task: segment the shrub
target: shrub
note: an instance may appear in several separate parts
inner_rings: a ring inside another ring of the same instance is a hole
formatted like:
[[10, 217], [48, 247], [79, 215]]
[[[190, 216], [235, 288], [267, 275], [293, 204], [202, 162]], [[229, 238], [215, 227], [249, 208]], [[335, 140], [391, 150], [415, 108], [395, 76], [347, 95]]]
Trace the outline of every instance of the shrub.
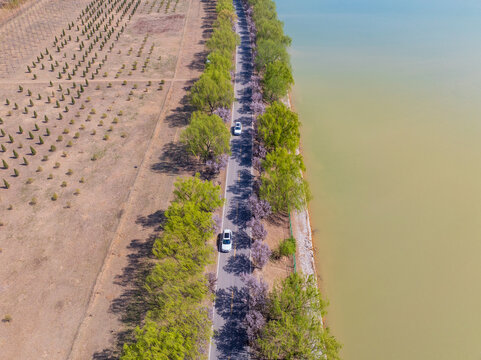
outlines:
[[24, 165], [28, 165], [29, 164], [28, 160], [24, 157], [23, 156], [23, 161]]
[[13, 158], [17, 159], [19, 157], [18, 153], [14, 150], [12, 151], [13, 153]]
[[39, 165], [36, 171], [37, 172], [42, 172], [43, 170], [44, 169], [40, 166]]
[[67, 186], [67, 182], [65, 181], [64, 180], [61, 184], [61, 187], [66, 187]]
[[80, 193], [80, 189], [77, 188], [74, 192], [74, 195], [79, 195]]
[[58, 198], [58, 197], [57, 193], [53, 193], [52, 197], [51, 198], [52, 201], [56, 201]]
[[64, 134], [68, 134], [69, 133], [69, 129], [68, 128], [64, 128], [63, 133]]
[[3, 317], [2, 322], [4, 322], [8, 323], [12, 321], [12, 316], [8, 314], [7, 314]]
[[53, 145], [51, 145], [50, 150], [50, 152], [52, 152], [56, 151], [56, 147]]
[[32, 184], [34, 180], [33, 178], [29, 178], [26, 180], [26, 184]]
[[14, 176], [17, 177], [19, 176], [19, 171], [16, 169], [14, 169]]
[[293, 237], [283, 240], [279, 246], [278, 252], [280, 256], [288, 256], [292, 255], [296, 253], [296, 241]]
[[73, 145], [72, 141], [68, 141], [66, 145], [68, 147], [72, 147]]
[[105, 134], [103, 137], [103, 140], [107, 141], [109, 139], [109, 135]]
[[6, 181], [8, 180], [3, 179], [4, 186], [7, 190], [8, 189], [10, 188], [10, 184]]
[[68, 172], [67, 170], [66, 175], [70, 175], [69, 176], [73, 174], [73, 170], [72, 169], [68, 169]]
[[83, 176], [79, 181], [81, 183], [85, 183], [85, 180]]
[[9, 166], [5, 160], [2, 160], [3, 169], [8, 169], [9, 167]]

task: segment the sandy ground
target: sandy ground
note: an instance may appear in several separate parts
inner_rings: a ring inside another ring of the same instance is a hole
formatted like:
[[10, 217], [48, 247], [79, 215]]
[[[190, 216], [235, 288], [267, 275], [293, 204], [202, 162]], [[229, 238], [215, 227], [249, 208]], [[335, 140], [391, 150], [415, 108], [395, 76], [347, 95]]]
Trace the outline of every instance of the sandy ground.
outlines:
[[[0, 142], [5, 148], [0, 157], [8, 163], [8, 169], [0, 168], [0, 179], [8, 181], [9, 187], [0, 189], [0, 316], [7, 320], [0, 323], [1, 359], [115, 359], [119, 344], [129, 337], [131, 326], [142, 318], [143, 312], [139, 310], [137, 280], [149, 263], [150, 247], [169, 202], [173, 183], [178, 175], [190, 175], [197, 170], [196, 162], [186, 159], [177, 139], [190, 114], [186, 99], [186, 91], [203, 68], [204, 40], [208, 36], [212, 5], [209, 1], [191, 0], [143, 0], [131, 18], [132, 5], [125, 16], [115, 11], [112, 26], [118, 24], [113, 35], [101, 51], [98, 41], [70, 81], [66, 77], [86, 49], [79, 51], [76, 35], [83, 40], [87, 48], [96, 35], [88, 39], [76, 30], [79, 12], [88, 2], [64, 0], [39, 3], [17, 14], [14, 20], [17, 32], [12, 40], [0, 43], [0, 127], [5, 133]], [[90, 81], [78, 99], [79, 84], [86, 84], [81, 72], [87, 68], [87, 60], [92, 62], [85, 77]], [[11, 19], [0, 26], [0, 34], [10, 33]], [[53, 43], [54, 36], [66, 42], [58, 53]], [[102, 66], [93, 80], [90, 76], [101, 62]], [[116, 41], [115, 36], [123, 25], [126, 29]], [[17, 57], [4, 56], [11, 51], [17, 51]], [[71, 21], [75, 26], [69, 31], [65, 26]], [[70, 66], [58, 79], [66, 62]], [[35, 60], [42, 50], [43, 59]], [[45, 49], [49, 50], [52, 60], [47, 57]]]

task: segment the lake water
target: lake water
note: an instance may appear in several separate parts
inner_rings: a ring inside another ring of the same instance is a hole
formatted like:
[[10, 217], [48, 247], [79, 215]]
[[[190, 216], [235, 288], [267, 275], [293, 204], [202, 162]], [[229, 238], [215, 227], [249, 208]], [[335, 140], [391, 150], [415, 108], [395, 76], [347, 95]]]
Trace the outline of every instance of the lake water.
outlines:
[[344, 345], [342, 355], [344, 360], [481, 360], [481, 2], [458, 0], [375, 0], [277, 0], [279, 15], [285, 22], [287, 33], [293, 38], [292, 57], [295, 79], [294, 102], [303, 122], [302, 143], [314, 199], [310, 206], [323, 290], [331, 303], [327, 320], [333, 332]]

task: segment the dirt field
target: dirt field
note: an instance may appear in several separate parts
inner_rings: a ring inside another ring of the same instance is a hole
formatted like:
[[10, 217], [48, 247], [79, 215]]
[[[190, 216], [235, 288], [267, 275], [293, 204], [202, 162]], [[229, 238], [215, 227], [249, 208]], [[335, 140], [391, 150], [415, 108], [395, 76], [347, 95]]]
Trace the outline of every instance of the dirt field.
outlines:
[[[6, 181], [0, 191], [0, 316], [0, 346], [2, 359], [108, 359], [118, 356], [118, 347], [130, 334], [129, 329], [144, 315], [139, 311], [136, 280], [149, 263], [150, 246], [169, 203], [173, 183], [178, 175], [190, 175], [198, 169], [195, 163], [187, 158], [177, 139], [190, 114], [186, 99], [187, 89], [202, 70], [205, 56], [204, 41], [208, 36], [213, 14], [213, 2], [197, 0], [144, 0], [110, 1], [56, 0], [24, 4], [17, 14], [0, 25], [0, 142], [0, 158], [8, 165], [0, 164], [0, 181]], [[87, 4], [92, 4], [88, 12], [81, 13]]]

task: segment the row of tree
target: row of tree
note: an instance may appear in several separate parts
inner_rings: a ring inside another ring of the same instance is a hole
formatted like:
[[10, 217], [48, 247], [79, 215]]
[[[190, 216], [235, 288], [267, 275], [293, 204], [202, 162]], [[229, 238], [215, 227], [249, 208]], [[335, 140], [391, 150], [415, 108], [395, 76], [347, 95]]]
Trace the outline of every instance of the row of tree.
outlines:
[[[205, 349], [211, 335], [211, 321], [209, 317], [209, 303], [213, 295], [209, 288], [209, 281], [205, 275], [205, 266], [212, 262], [214, 249], [206, 243], [214, 234], [216, 227], [212, 217], [212, 212], [223, 204], [219, 186], [214, 186], [210, 181], [203, 181], [197, 177], [177, 181], [175, 185], [174, 198], [165, 214], [166, 220], [162, 236], [154, 241], [153, 252], [158, 260], [146, 279], [145, 287], [149, 309], [143, 326], [135, 329], [135, 342], [124, 345], [122, 360], [147, 359], [194, 359], [205, 358]], [[233, 55], [238, 39], [234, 29], [235, 11], [231, 0], [218, 0], [216, 8], [217, 18], [214, 24], [212, 36], [206, 43], [210, 52], [207, 58], [205, 71], [191, 88], [190, 101], [196, 111], [192, 113], [189, 124], [181, 135], [181, 140], [192, 154], [206, 163], [211, 162], [217, 170], [225, 164], [225, 155], [230, 152], [230, 133], [223, 120], [228, 117], [234, 97], [231, 75], [233, 68]]]
[[[301, 173], [305, 170], [302, 156], [297, 153], [300, 141], [300, 123], [297, 114], [293, 112], [281, 100], [285, 97], [293, 82], [289, 56], [286, 50], [292, 40], [283, 33], [283, 23], [278, 20], [274, 0], [244, 0], [247, 10], [247, 21], [250, 34], [255, 43], [255, 65], [259, 76], [252, 79], [253, 110], [257, 116], [256, 129], [256, 157], [254, 161], [261, 173], [261, 184], [259, 190], [259, 197], [252, 206], [254, 219], [258, 217], [256, 213], [264, 214], [266, 206], [261, 206], [263, 201], [269, 203], [269, 211], [287, 213], [294, 209], [301, 209], [310, 198], [309, 188]], [[251, 275], [246, 277], [246, 284], [249, 290], [249, 310], [246, 318], [248, 335], [252, 350], [257, 358], [269, 360], [286, 359], [318, 359], [335, 360], [339, 359], [340, 345], [323, 324], [322, 320], [327, 303], [323, 301], [313, 277], [305, 277], [297, 273], [293, 273], [269, 293], [267, 285], [263, 281]], [[294, 242], [287, 239], [285, 253], [295, 252]]]
[[187, 359], [199, 359], [205, 356], [204, 351], [211, 335], [211, 322], [209, 315], [208, 301], [212, 296], [205, 273], [205, 266], [213, 261], [214, 250], [207, 242], [214, 234], [216, 228], [211, 214], [223, 204], [219, 185], [215, 186], [209, 181], [203, 181], [197, 176], [186, 179], [178, 179], [175, 185], [174, 198], [165, 214], [166, 220], [162, 236], [154, 241], [153, 252], [157, 261], [147, 277], [145, 286], [149, 308], [144, 325], [135, 329], [135, 342], [124, 345], [122, 360]]
[[263, 91], [264, 99], [269, 102], [278, 100], [285, 96], [294, 81], [292, 74], [290, 61], [287, 49], [291, 42], [290, 38], [284, 34], [283, 27], [283, 23], [278, 19], [275, 4], [273, 0], [248, 0], [252, 10], [252, 19], [255, 25], [256, 39], [256, 52], [255, 63], [257, 71], [261, 74], [262, 78]]
[[267, 292], [267, 284], [253, 276], [246, 276], [245, 280], [249, 290], [249, 311], [246, 317], [248, 324], [248, 336], [252, 345], [252, 350], [258, 359], [292, 359], [315, 360], [319, 359], [338, 360], [339, 356], [340, 345], [330, 333], [328, 328], [323, 328], [322, 318], [326, 312], [327, 303], [322, 298], [313, 276], [306, 277], [294, 272], [280, 284], [276, 285], [270, 293]]
[[212, 35], [206, 44], [210, 52], [207, 58], [205, 71], [191, 88], [191, 103], [197, 111], [193, 114], [189, 125], [181, 136], [181, 140], [192, 154], [199, 157], [204, 162], [211, 161], [214, 168], [218, 169], [223, 164], [222, 155], [230, 153], [229, 140], [230, 134], [228, 129], [223, 122], [229, 119], [230, 109], [234, 99], [234, 91], [232, 83], [231, 72], [234, 67], [232, 59], [239, 38], [233, 29], [236, 16], [232, 0], [218, 0], [216, 7], [217, 16]]
[[311, 197], [308, 185], [300, 172], [305, 170], [302, 156], [296, 153], [300, 139], [298, 115], [291, 111], [283, 102], [276, 101], [266, 108], [265, 113], [258, 117], [257, 128], [257, 136], [259, 143], [260, 152], [266, 153], [261, 162], [262, 171], [259, 193], [261, 198], [269, 202], [274, 212], [288, 212], [294, 209], [301, 209]]

